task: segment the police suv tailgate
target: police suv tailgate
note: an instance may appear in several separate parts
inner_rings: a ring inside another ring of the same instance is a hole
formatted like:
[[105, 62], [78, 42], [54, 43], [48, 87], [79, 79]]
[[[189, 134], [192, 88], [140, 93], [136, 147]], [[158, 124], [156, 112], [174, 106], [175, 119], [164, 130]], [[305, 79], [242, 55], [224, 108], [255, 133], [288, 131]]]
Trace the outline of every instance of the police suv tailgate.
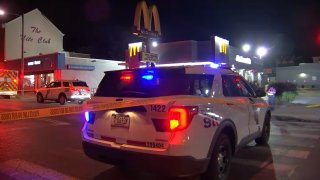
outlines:
[[[138, 106], [134, 106], [122, 108], [117, 108], [110, 110], [104, 110], [95, 112], [95, 119], [93, 124], [88, 124], [87, 131], [93, 134], [95, 138], [97, 138], [103, 141], [111, 143], [114, 147], [121, 146], [134, 146], [138, 148], [146, 148], [167, 149], [169, 140], [171, 136], [171, 133], [165, 129], [164, 122], [167, 121], [168, 110], [173, 102], [166, 103], [162, 102], [151, 104]], [[119, 102], [119, 99], [107, 97], [95, 97], [87, 103], [89, 104], [98, 103], [106, 103]], [[145, 98], [121, 98], [120, 101], [142, 100]]]

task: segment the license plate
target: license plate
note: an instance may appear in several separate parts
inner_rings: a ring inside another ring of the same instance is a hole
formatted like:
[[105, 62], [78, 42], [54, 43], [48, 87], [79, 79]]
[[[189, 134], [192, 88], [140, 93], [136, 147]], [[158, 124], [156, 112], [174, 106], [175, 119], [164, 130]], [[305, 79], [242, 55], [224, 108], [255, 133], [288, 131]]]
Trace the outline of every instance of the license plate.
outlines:
[[129, 115], [119, 114], [113, 114], [112, 117], [111, 126], [116, 127], [122, 127], [129, 128], [130, 120], [130, 119]]

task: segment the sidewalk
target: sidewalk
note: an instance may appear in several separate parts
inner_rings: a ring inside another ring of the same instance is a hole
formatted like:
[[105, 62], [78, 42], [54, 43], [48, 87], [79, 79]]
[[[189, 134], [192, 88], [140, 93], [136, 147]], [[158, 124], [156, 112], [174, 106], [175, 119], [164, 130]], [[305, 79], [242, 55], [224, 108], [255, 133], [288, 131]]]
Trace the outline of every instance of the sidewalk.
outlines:
[[31, 99], [36, 100], [36, 96], [35, 96], [34, 92], [24, 92], [26, 93], [22, 96], [23, 95], [19, 94], [15, 97], [10, 98], [12, 99], [27, 100], [33, 100]]
[[[277, 120], [287, 121], [291, 121], [312, 122], [316, 122], [320, 123], [320, 91], [307, 91], [303, 90], [305, 91], [299, 91], [299, 95], [295, 98], [295, 100], [290, 103], [283, 105], [276, 105], [274, 109], [271, 113], [273, 118]], [[314, 106], [309, 106], [311, 105], [316, 105]]]

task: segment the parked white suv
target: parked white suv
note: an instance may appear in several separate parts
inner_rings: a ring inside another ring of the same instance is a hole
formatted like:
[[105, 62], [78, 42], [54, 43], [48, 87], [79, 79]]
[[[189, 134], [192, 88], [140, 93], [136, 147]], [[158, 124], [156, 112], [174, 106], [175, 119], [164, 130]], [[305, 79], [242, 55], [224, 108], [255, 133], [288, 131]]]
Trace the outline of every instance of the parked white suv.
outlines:
[[267, 103], [259, 97], [266, 95], [261, 91], [255, 93], [244, 78], [229, 69], [221, 68], [212, 63], [192, 63], [191, 65], [162, 67], [133, 69], [105, 72], [105, 76], [100, 83], [95, 95], [88, 103], [100, 103], [134, 100], [147, 100], [152, 97], [159, 97], [151, 104], [100, 111], [89, 111], [84, 113], [85, 124], [82, 130], [83, 148], [86, 155], [96, 160], [117, 165], [129, 165], [134, 168], [164, 175], [184, 176], [202, 173], [205, 179], [227, 179], [230, 170], [231, 158], [238, 149], [253, 140], [258, 144], [266, 144], [269, 138], [270, 130], [270, 111]]
[[36, 92], [36, 98], [38, 103], [43, 103], [45, 99], [46, 100], [52, 100], [58, 102], [62, 105], [63, 105], [68, 101], [76, 101], [80, 104], [84, 101], [91, 98], [91, 94], [90, 89], [87, 85], [86, 82], [78, 80], [57, 80], [50, 83], [43, 88], [37, 89]]

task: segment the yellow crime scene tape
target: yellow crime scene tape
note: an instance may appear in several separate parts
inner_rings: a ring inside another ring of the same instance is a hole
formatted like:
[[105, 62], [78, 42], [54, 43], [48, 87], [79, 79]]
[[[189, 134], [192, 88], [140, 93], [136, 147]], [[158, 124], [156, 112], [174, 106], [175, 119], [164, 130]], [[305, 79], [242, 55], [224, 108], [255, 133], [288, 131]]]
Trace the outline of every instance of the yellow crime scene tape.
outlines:
[[316, 108], [320, 107], [320, 104], [315, 104], [306, 106], [304, 107], [311, 108]]
[[96, 102], [98, 103], [88, 103], [84, 105], [81, 105], [62, 107], [46, 108], [25, 110], [6, 112], [0, 113], [0, 121], [6, 121], [27, 119], [40, 118], [65, 115], [80, 113], [87, 111], [93, 111], [110, 110], [119, 108], [123, 108], [137, 106], [153, 104], [167, 103], [169, 99], [169, 101], [182, 100], [186, 100], [191, 101], [197, 103], [205, 103], [228, 104], [244, 104], [244, 102], [232, 100], [228, 100], [224, 98], [212, 98], [200, 97], [186, 96], [181, 95], [177, 96], [168, 96], [152, 98], [135, 99], [106, 103]]

